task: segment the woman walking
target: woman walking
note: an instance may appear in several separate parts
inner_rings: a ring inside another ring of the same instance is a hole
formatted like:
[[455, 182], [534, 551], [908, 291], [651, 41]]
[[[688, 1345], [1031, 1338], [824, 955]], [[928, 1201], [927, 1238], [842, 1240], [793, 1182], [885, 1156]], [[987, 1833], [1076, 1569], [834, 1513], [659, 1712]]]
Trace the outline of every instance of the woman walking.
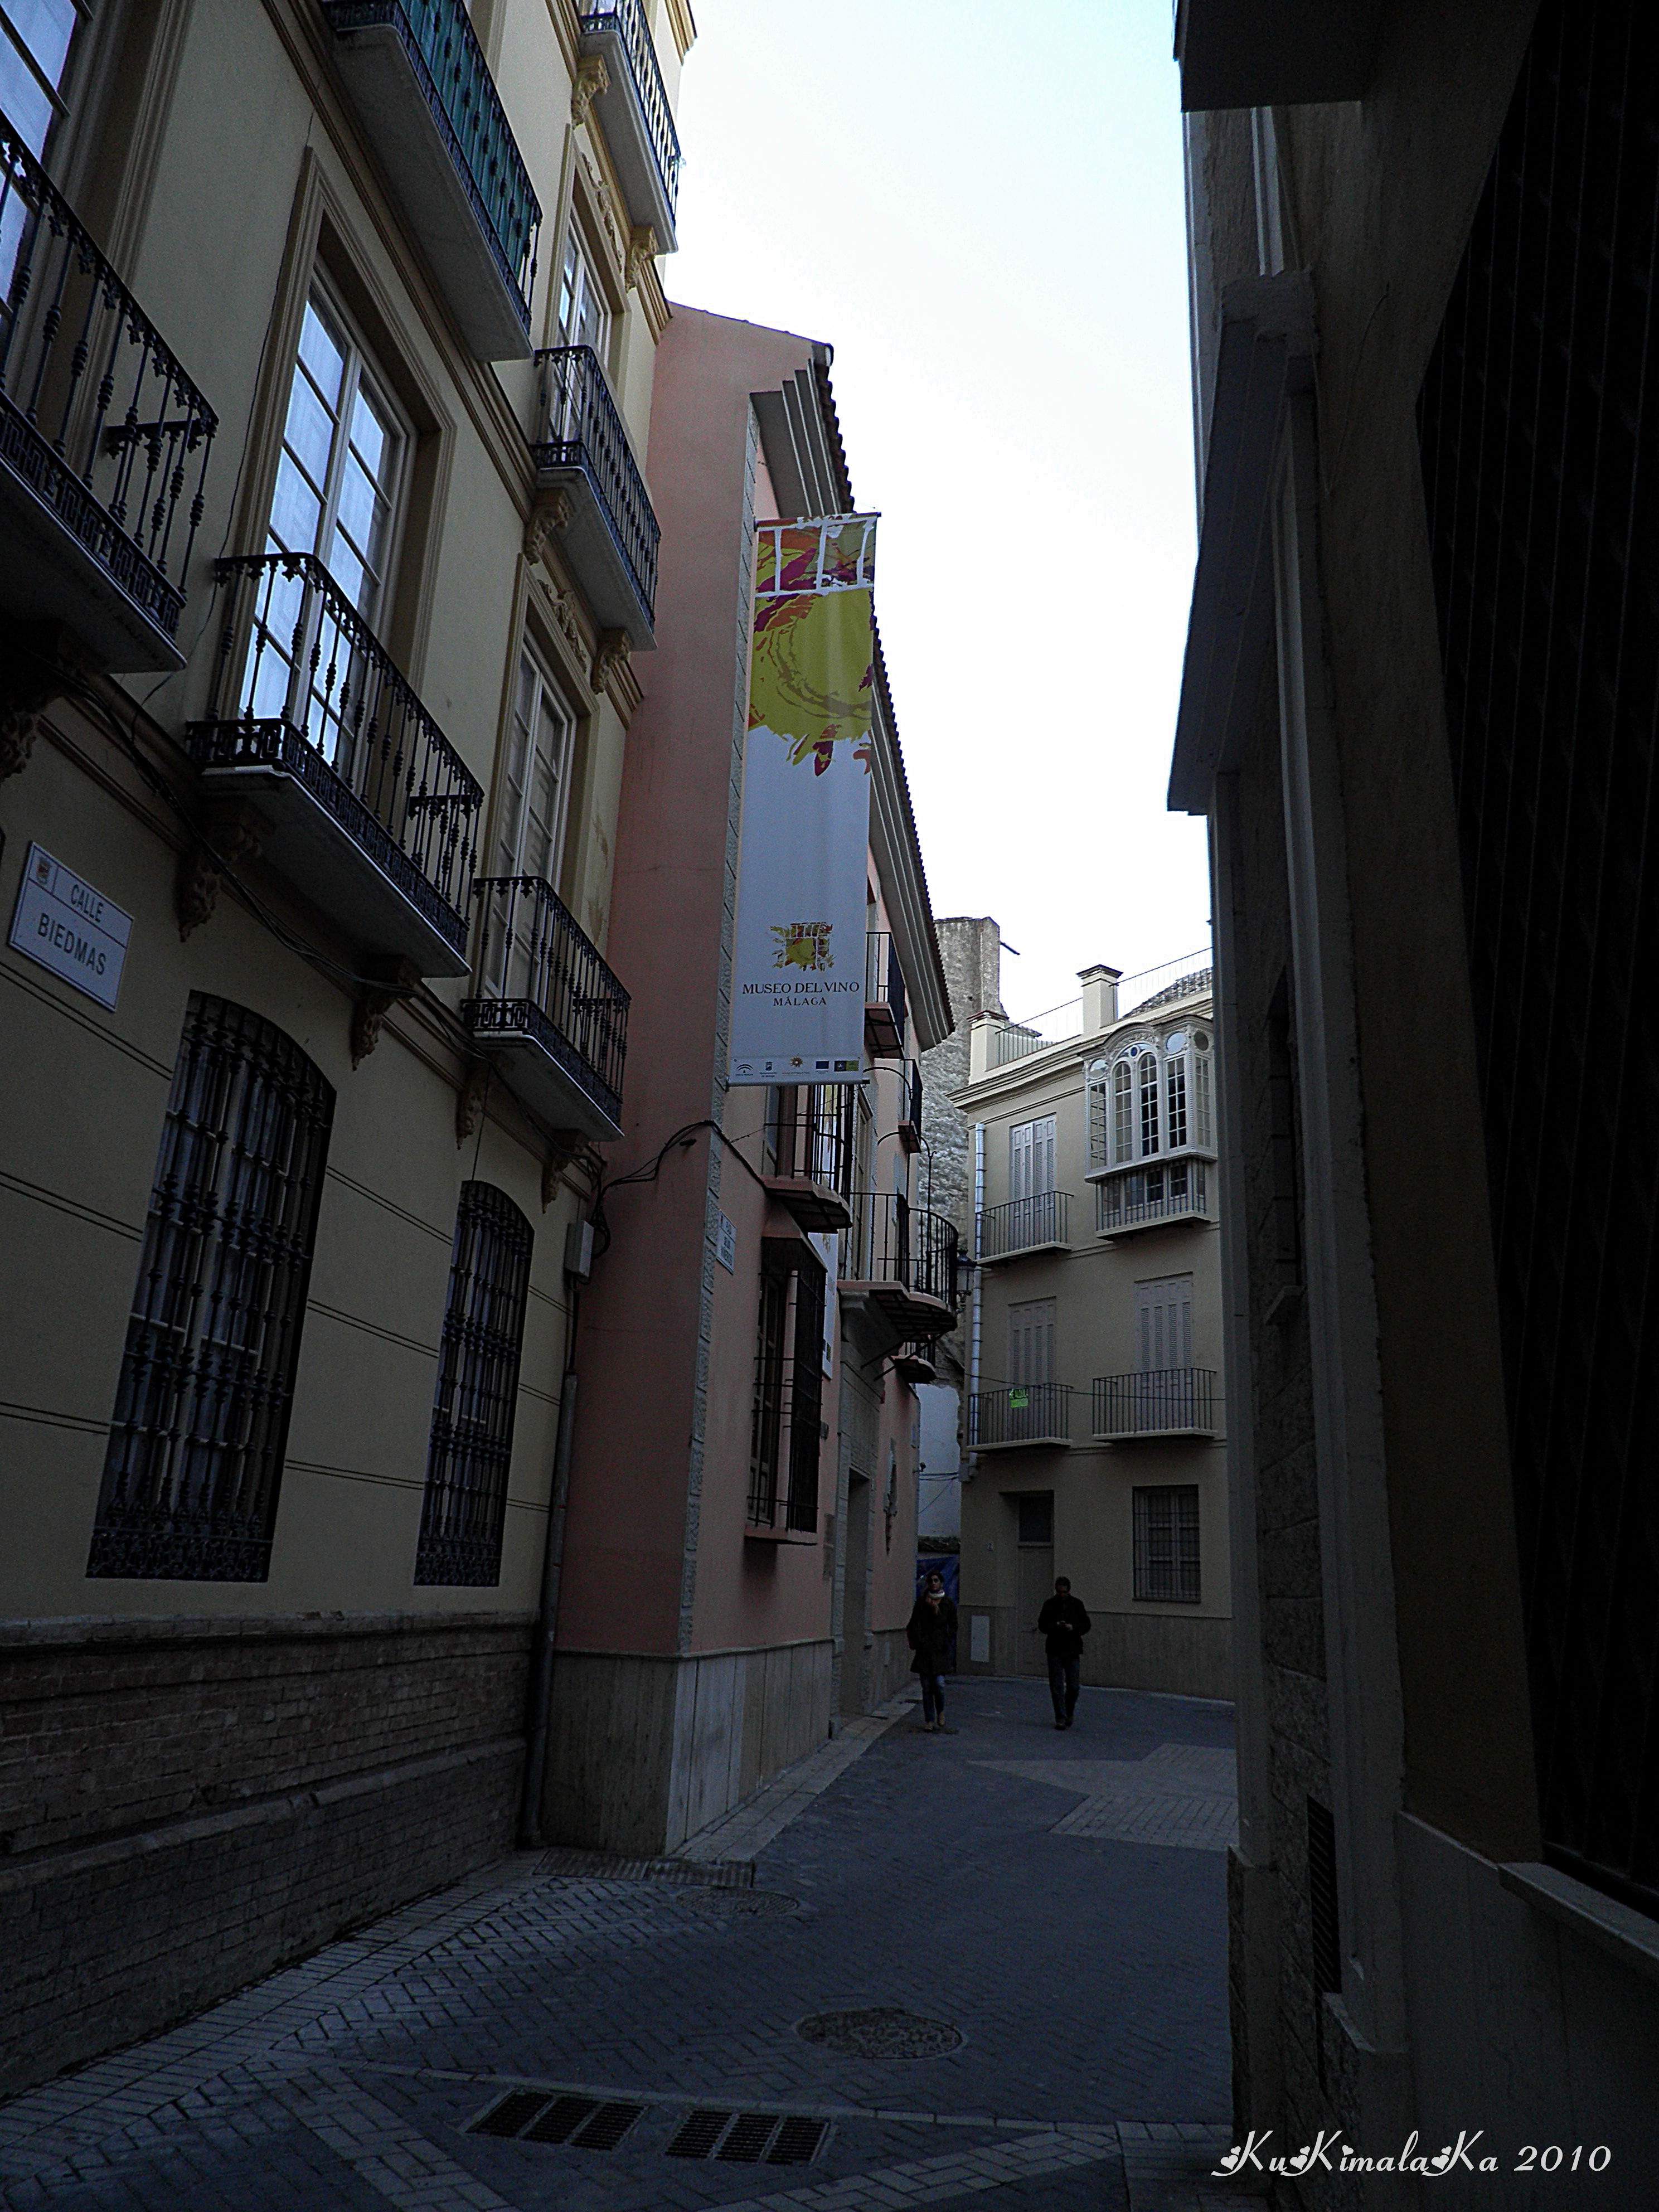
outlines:
[[954, 1733], [944, 1722], [944, 1672], [957, 1632], [957, 1609], [945, 1592], [942, 1575], [937, 1571], [930, 1571], [907, 1626], [907, 1639], [913, 1653], [911, 1671], [918, 1675], [921, 1688], [925, 1732]]

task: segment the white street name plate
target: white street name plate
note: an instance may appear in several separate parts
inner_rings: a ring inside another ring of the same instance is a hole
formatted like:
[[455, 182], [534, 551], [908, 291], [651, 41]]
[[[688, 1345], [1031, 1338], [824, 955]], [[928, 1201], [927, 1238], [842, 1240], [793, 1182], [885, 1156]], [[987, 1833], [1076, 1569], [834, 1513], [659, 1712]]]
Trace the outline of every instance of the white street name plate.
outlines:
[[37, 845], [29, 846], [9, 939], [10, 945], [109, 1008], [115, 1007], [132, 918]]

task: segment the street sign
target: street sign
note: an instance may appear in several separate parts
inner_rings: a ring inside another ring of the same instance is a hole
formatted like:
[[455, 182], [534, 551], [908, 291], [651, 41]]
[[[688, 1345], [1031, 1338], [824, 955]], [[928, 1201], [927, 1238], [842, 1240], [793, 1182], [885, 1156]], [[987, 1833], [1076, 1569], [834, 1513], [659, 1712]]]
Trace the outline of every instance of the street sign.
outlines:
[[9, 937], [10, 945], [109, 1009], [115, 1007], [131, 925], [131, 917], [39, 846], [30, 844]]

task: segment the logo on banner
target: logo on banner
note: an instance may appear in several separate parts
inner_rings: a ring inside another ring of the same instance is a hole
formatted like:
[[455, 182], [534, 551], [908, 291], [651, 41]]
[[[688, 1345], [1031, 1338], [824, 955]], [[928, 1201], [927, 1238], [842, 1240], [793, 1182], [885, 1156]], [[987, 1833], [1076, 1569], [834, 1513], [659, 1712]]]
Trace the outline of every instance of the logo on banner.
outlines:
[[796, 967], [813, 972], [832, 969], [834, 963], [830, 944], [834, 925], [827, 922], [796, 922], [781, 926], [772, 925], [772, 935], [778, 944], [773, 963], [775, 968]]

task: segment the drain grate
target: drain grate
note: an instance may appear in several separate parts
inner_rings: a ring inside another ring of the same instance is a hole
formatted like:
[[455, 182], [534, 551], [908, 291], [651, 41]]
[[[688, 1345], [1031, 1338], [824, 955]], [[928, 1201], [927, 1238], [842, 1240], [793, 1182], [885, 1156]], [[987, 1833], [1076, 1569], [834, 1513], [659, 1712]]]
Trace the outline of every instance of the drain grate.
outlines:
[[685, 1888], [678, 1893], [678, 1903], [703, 1917], [725, 1918], [793, 1913], [800, 1909], [799, 1900], [782, 1893], [731, 1887]]
[[538, 1878], [562, 1880], [649, 1881], [679, 1887], [748, 1888], [754, 1881], [754, 1863], [741, 1861], [694, 1862], [672, 1858], [633, 1857], [575, 1847], [556, 1846], [547, 1850], [536, 1869]]
[[470, 2125], [469, 2132], [547, 2144], [569, 2143], [577, 2148], [599, 2151], [614, 2150], [643, 2114], [643, 2105], [566, 2094], [550, 2097], [544, 2093], [512, 2091]]
[[772, 2113], [734, 2112], [729, 2109], [696, 2108], [685, 2117], [667, 2148], [670, 2156], [743, 2163], [802, 2164], [815, 2160], [828, 2136], [830, 2124], [820, 2119]]
[[912, 2014], [901, 2008], [887, 2007], [834, 2012], [810, 2016], [797, 2023], [796, 2032], [802, 2039], [842, 2055], [870, 2059], [928, 2057], [955, 2050], [964, 2041], [961, 2032], [948, 2023]]

